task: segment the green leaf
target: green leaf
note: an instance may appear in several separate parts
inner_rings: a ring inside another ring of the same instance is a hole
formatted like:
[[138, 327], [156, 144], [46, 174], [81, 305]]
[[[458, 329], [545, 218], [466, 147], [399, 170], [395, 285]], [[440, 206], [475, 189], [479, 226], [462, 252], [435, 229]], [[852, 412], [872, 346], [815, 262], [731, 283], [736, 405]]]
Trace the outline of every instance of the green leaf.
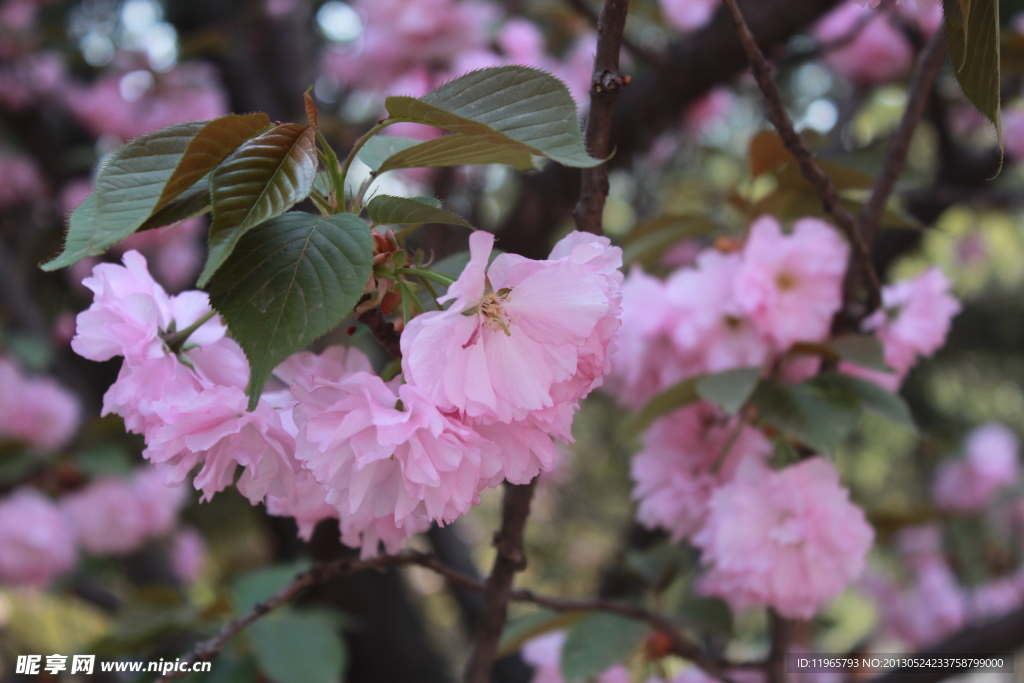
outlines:
[[375, 135], [365, 142], [357, 154], [357, 158], [373, 171], [380, 172], [380, 168], [386, 160], [401, 151], [421, 144], [422, 140], [402, 136], [382, 135]]
[[699, 397], [717, 405], [730, 415], [737, 413], [747, 401], [751, 395], [761, 375], [761, 367], [734, 369], [702, 377], [697, 384], [696, 389]]
[[892, 368], [887, 365], [884, 358], [884, 348], [880, 340], [876, 336], [851, 334], [834, 338], [826, 344], [827, 348], [833, 352], [841, 359], [862, 367], [883, 372], [893, 372]]
[[900, 396], [888, 391], [874, 382], [837, 372], [824, 372], [815, 378], [814, 382], [817, 386], [824, 387], [835, 394], [844, 393], [855, 397], [865, 409], [871, 410], [889, 419], [915, 429], [915, 424], [908, 406]]
[[519, 170], [535, 170], [534, 154], [527, 150], [493, 142], [488, 137], [470, 136], [454, 133], [449, 135], [423, 142], [413, 147], [404, 148], [387, 158], [378, 168], [379, 173], [402, 168], [437, 167], [477, 164], [502, 164], [511, 166]]
[[209, 253], [198, 283], [202, 288], [230, 255], [243, 235], [253, 227], [283, 213], [310, 194], [317, 167], [314, 130], [298, 124], [281, 124], [262, 134], [245, 142], [222, 162], [214, 172], [212, 178], [213, 217], [209, 237]]
[[268, 599], [292, 580], [297, 574], [310, 568], [311, 564], [307, 561], [299, 561], [288, 564], [266, 567], [249, 572], [235, 579], [230, 586], [231, 601], [236, 613], [243, 614], [251, 610], [253, 606]]
[[228, 115], [209, 122], [192, 139], [163, 190], [153, 210], [158, 211], [209, 174], [229, 155], [248, 139], [271, 125], [269, 117], [261, 112], [244, 115]]
[[369, 216], [375, 225], [400, 225], [438, 223], [459, 225], [473, 230], [473, 226], [457, 215], [435, 206], [430, 202], [417, 198], [409, 198], [384, 195], [377, 195], [369, 201], [366, 208]]
[[615, 614], [607, 613], [593, 613], [577, 622], [569, 631], [561, 654], [561, 670], [566, 683], [588, 680], [630, 657], [639, 647], [649, 629], [646, 623]]
[[951, 63], [958, 83], [965, 98], [990, 120], [995, 127], [1001, 149], [1003, 144], [1000, 114], [1000, 55], [999, 6], [998, 0], [943, 0], [943, 5]]
[[266, 380], [275, 367], [288, 356], [299, 351], [334, 327], [348, 315], [360, 298], [371, 271], [373, 245], [369, 227], [356, 215], [345, 213], [325, 217], [299, 212], [292, 212], [263, 223], [247, 232], [238, 242], [239, 247], [222, 266], [211, 287], [211, 302], [224, 318], [233, 336], [243, 348], [250, 363], [250, 410], [254, 409]]
[[274, 683], [335, 683], [343, 678], [347, 660], [347, 652], [344, 642], [328, 615], [287, 610], [281, 611], [254, 623], [247, 630], [254, 658], [260, 670]]
[[71, 216], [64, 250], [58, 257], [43, 265], [42, 270], [50, 271], [69, 266], [85, 257], [102, 254], [106, 249], [129, 236], [142, 226], [150, 217], [166, 183], [194, 135], [206, 125], [205, 121], [180, 124], [137, 138], [114, 153], [97, 175], [96, 190]]
[[392, 117], [435, 126], [455, 132], [487, 139], [492, 145], [527, 151], [572, 167], [592, 167], [604, 162], [589, 156], [584, 147], [575, 104], [566, 86], [558, 79], [543, 71], [518, 65], [510, 65], [477, 70], [449, 82], [418, 99], [402, 96], [387, 97], [385, 106]]
[[677, 610], [678, 619], [687, 627], [703, 632], [727, 637], [733, 635], [733, 618], [731, 610], [725, 602], [720, 599], [714, 598], [691, 597], [683, 602]]
[[624, 433], [628, 436], [635, 436], [645, 431], [654, 421], [665, 415], [700, 399], [697, 387], [701, 377], [694, 377], [686, 380], [664, 391], [653, 399], [639, 412], [626, 420], [624, 426]]
[[142, 231], [166, 226], [196, 217], [210, 210], [211, 200], [210, 179], [208, 175], [156, 211], [139, 226], [138, 231]]
[[762, 420], [795, 438], [821, 455], [830, 456], [838, 444], [855, 428], [861, 413], [861, 407], [855, 397], [843, 392], [837, 392], [826, 386], [817, 386], [811, 383], [788, 385], [773, 379], [766, 379], [759, 383], [751, 399]]
[[499, 641], [495, 658], [500, 658], [519, 650], [525, 642], [543, 634], [562, 629], [582, 618], [587, 613], [581, 612], [555, 612], [542, 609], [506, 622]]

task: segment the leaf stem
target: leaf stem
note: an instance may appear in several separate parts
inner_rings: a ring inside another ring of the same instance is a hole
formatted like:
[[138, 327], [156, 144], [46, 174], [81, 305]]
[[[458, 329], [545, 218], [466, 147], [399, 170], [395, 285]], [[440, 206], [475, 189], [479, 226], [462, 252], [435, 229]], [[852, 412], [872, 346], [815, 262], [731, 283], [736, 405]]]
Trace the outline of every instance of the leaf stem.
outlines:
[[339, 212], [344, 205], [344, 180], [339, 171], [339, 160], [337, 155], [321, 131], [317, 129], [315, 134], [320, 144], [322, 149], [317, 151], [322, 155], [322, 161], [331, 179], [332, 185], [334, 189], [334, 207], [335, 212]]
[[397, 118], [388, 118], [379, 122], [365, 133], [356, 141], [345, 160], [340, 172], [340, 177], [338, 181], [341, 189], [337, 189], [338, 195], [341, 199], [341, 205], [344, 206], [346, 197], [344, 188], [344, 184], [349, 170], [352, 163], [359, 151], [368, 140], [388, 126], [406, 120]]
[[407, 275], [429, 279], [435, 282], [449, 286], [454, 283], [456, 279], [438, 272], [424, 269], [412, 268], [397, 268], [393, 270], [396, 274]]
[[187, 327], [180, 331], [170, 334], [164, 338], [164, 342], [173, 354], [177, 355], [192, 334], [217, 314], [213, 309]]
[[443, 310], [443, 308], [437, 300], [438, 299], [438, 295], [432, 284], [430, 280], [421, 276], [417, 277], [427, 290], [428, 290], [437, 309], [438, 310]]
[[309, 197], [317, 206], [324, 217], [332, 215], [334, 211], [328, 200], [320, 191], [315, 188], [312, 188]]

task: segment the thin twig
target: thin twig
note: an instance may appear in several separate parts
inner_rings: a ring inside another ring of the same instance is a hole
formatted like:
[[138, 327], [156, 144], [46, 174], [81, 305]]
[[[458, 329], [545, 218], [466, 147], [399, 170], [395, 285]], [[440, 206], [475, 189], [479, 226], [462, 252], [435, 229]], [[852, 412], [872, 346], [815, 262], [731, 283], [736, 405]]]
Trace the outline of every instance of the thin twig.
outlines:
[[914, 131], [922, 118], [927, 107], [930, 93], [938, 72], [944, 60], [946, 43], [944, 30], [941, 26], [932, 36], [918, 58], [910, 88], [910, 94], [905, 111], [897, 129], [889, 140], [880, 172], [874, 182], [870, 199], [861, 209], [858, 218], [861, 233], [867, 245], [873, 244], [881, 225], [882, 216], [888, 199], [894, 190], [896, 182], [904, 169]]
[[522, 485], [506, 484], [502, 513], [502, 525], [494, 539], [497, 555], [490, 575], [487, 579], [472, 650], [464, 675], [464, 683], [489, 683], [499, 640], [507, 617], [507, 607], [512, 591], [511, 587], [515, 574], [525, 569], [527, 563], [523, 540], [525, 527], [536, 482], [536, 478], [528, 484]]
[[[197, 644], [188, 655], [182, 658], [182, 662], [192, 663], [211, 660], [219, 654], [229, 641], [235, 638], [248, 626], [275, 609], [290, 601], [305, 589], [334, 577], [346, 575], [365, 569], [376, 569], [407, 564], [422, 563], [426, 557], [419, 553], [404, 552], [395, 555], [379, 557], [367, 560], [343, 559], [321, 564], [298, 574], [286, 585], [268, 599], [254, 605], [248, 612], [224, 625], [216, 635]], [[188, 670], [170, 672], [162, 676], [157, 683], [165, 683], [188, 674]], [[178, 669], [191, 669], [187, 665]]]
[[[586, 145], [589, 153], [596, 158], [605, 159], [611, 155], [611, 128], [614, 105], [623, 87], [629, 83], [629, 78], [619, 74], [619, 61], [629, 0], [605, 0], [597, 22], [598, 40], [590, 93], [590, 105], [585, 134]], [[607, 162], [582, 171], [580, 197], [572, 213], [579, 230], [601, 235], [603, 210], [609, 189]]]
[[825, 210], [844, 233], [852, 244], [855, 260], [862, 272], [867, 290], [867, 310], [873, 310], [878, 305], [880, 286], [872, 266], [868, 247], [858, 229], [854, 218], [843, 206], [837, 191], [831, 179], [816, 163], [811, 152], [795, 129], [772, 77], [772, 70], [745, 20], [736, 0], [725, 0], [749, 61], [752, 72], [766, 100], [768, 117], [776, 129], [788, 151], [796, 158], [802, 174], [816, 190]]

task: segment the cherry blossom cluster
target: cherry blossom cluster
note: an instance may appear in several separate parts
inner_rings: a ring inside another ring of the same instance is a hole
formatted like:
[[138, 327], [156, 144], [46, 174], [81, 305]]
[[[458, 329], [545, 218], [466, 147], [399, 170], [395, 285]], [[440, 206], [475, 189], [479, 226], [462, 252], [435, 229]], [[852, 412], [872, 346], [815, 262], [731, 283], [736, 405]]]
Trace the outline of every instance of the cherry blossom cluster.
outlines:
[[[625, 408], [638, 409], [662, 391], [688, 378], [740, 368], [780, 366], [785, 379], [799, 379], [817, 371], [817, 360], [793, 350], [795, 344], [819, 344], [829, 339], [831, 319], [839, 309], [848, 247], [833, 227], [815, 218], [798, 219], [789, 233], [784, 232], [776, 219], [766, 215], [753, 222], [747, 242], [738, 249], [731, 243], [698, 253], [694, 265], [676, 269], [664, 281], [636, 269], [623, 282], [623, 326], [606, 387]], [[894, 372], [884, 373], [845, 363], [840, 368], [894, 390], [920, 358], [930, 356], [941, 347], [961, 304], [950, 294], [950, 283], [940, 271], [933, 267], [914, 278], [883, 287], [881, 309], [864, 321], [861, 332], [875, 335], [883, 345], [885, 362]]]
[[[423, 313], [407, 323], [402, 338], [402, 374], [389, 382], [373, 373], [368, 359], [356, 349], [331, 348], [320, 355], [301, 352], [282, 363], [254, 411], [247, 411], [248, 366], [244, 354], [212, 312], [206, 294], [194, 290], [170, 296], [150, 277], [144, 257], [131, 250], [124, 255], [124, 266], [100, 263], [82, 284], [94, 292], [94, 304], [80, 315], [72, 349], [93, 361], [124, 356], [120, 375], [104, 397], [104, 412], [122, 415], [128, 430], [145, 435], [145, 457], [158, 467], [168, 483], [180, 483], [195, 470], [194, 484], [207, 499], [233, 483], [254, 505], [264, 500], [271, 514], [294, 516], [304, 537], [321, 518], [339, 518], [343, 542], [375, 555], [381, 542], [392, 553], [407, 537], [434, 522], [449, 523], [479, 501], [479, 492], [504, 480], [523, 484], [554, 465], [554, 438], [570, 442], [572, 418], [580, 400], [599, 384], [610, 366], [609, 351], [620, 320], [621, 251], [604, 238], [574, 232], [557, 244], [547, 260], [535, 261], [503, 253], [488, 266], [494, 237], [478, 230], [470, 238], [471, 260], [440, 302], [453, 301], [446, 309]], [[187, 330], [187, 343], [174, 341]]]
[[[832, 464], [815, 457], [775, 472], [766, 464], [775, 449], [762, 432], [710, 404], [697, 401], [655, 421], [631, 465], [640, 523], [669, 531], [673, 541], [688, 540], [701, 550], [706, 571], [699, 583], [703, 592], [725, 598], [735, 609], [768, 604], [787, 617], [808, 619], [862, 573], [874, 535], [861, 510], [851, 502]], [[773, 217], [763, 217], [754, 222], [745, 244], [706, 249], [695, 256], [694, 265], [677, 269], [663, 281], [635, 269], [623, 284], [623, 324], [607, 387], [624, 406], [637, 410], [659, 393], [680, 382], [700, 375], [742, 368], [758, 368], [764, 374], [776, 373], [785, 381], [799, 381], [816, 373], [821, 359], [798, 353], [801, 345], [823, 344], [829, 338], [832, 318], [840, 308], [848, 247], [835, 229], [814, 218], [800, 219], [787, 234]], [[940, 271], [932, 269], [913, 279], [884, 288], [882, 309], [863, 322], [863, 332], [877, 335], [892, 372], [884, 373], [842, 362], [840, 369], [895, 389], [918, 358], [938, 350], [959, 307]]]
[[27, 376], [12, 359], [0, 357], [0, 442], [11, 441], [23, 444], [34, 451], [43, 453], [58, 450], [64, 446], [73, 438], [81, 422], [81, 407], [75, 395], [52, 379]]
[[149, 540], [174, 535], [172, 541], [172, 563], [178, 577], [185, 582], [194, 580], [201, 566], [204, 549], [202, 538], [192, 529], [178, 527], [178, 513], [187, 500], [186, 488], [166, 486], [159, 472], [146, 468], [127, 478], [104, 477], [95, 480], [82, 489], [68, 494], [54, 501], [30, 486], [22, 486], [0, 502], [0, 583], [44, 585], [57, 576], [71, 571], [77, 563], [80, 551], [96, 556], [122, 556], [132, 553]]
[[799, 342], [819, 342], [828, 337], [832, 317], [841, 304], [841, 286], [849, 250], [838, 231], [814, 217], [798, 220], [788, 235], [774, 218], [765, 215], [754, 222], [743, 250], [706, 249], [697, 256], [695, 266], [677, 269], [664, 281], [634, 269], [623, 283], [623, 327], [608, 383], [609, 391], [626, 407], [638, 409], [663, 390], [689, 377], [743, 367], [761, 366]]

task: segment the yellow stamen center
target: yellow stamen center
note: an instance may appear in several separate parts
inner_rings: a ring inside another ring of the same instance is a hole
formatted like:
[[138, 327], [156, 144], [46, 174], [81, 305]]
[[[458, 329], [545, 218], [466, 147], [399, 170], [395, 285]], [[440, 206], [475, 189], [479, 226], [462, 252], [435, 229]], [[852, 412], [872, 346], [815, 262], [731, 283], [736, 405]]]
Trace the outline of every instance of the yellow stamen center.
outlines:
[[484, 315], [483, 325], [488, 328], [495, 331], [499, 329], [503, 330], [507, 336], [511, 336], [510, 326], [514, 320], [507, 312], [504, 308], [504, 303], [508, 301], [510, 297], [510, 291], [506, 290], [502, 290], [496, 293], [493, 293], [484, 298], [480, 305], [480, 312]]

